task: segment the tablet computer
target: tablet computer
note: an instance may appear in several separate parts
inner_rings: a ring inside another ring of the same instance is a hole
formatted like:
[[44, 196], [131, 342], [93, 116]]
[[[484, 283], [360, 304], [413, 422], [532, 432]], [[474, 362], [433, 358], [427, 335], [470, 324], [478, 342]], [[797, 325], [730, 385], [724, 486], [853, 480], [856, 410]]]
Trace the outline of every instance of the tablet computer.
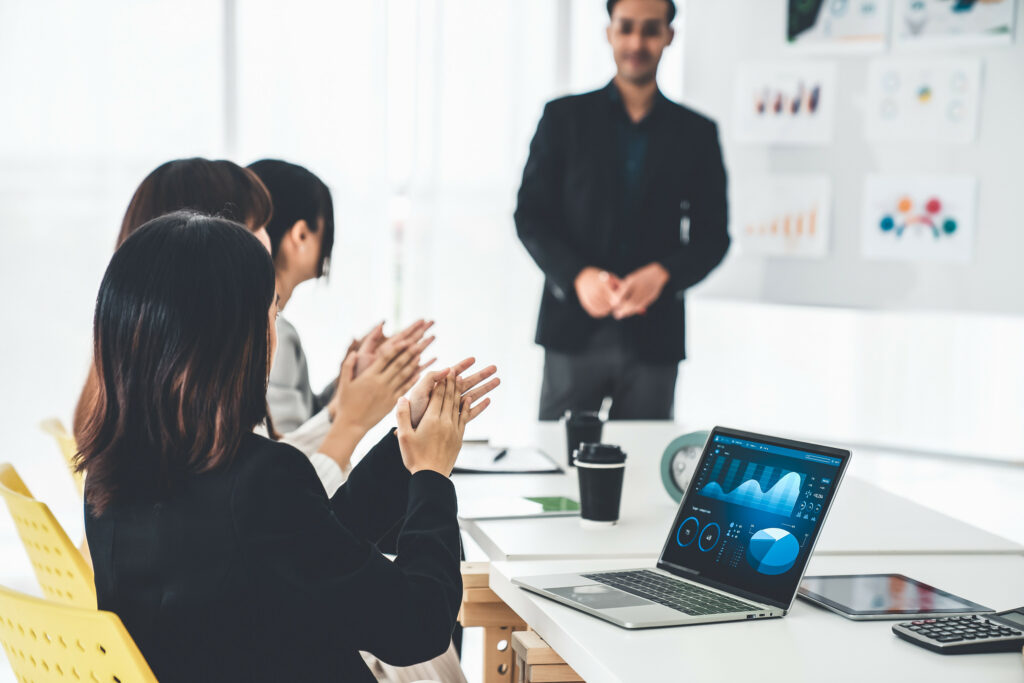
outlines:
[[991, 613], [992, 609], [900, 574], [885, 574], [805, 576], [798, 593], [802, 598], [853, 620], [874, 620], [920, 618], [968, 614]]

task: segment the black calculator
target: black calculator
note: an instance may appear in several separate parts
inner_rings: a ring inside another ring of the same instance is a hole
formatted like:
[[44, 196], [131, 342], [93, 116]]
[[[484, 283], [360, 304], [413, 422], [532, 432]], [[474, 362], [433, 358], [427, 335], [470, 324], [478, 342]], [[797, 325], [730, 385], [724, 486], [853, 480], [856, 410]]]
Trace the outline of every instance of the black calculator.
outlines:
[[1013, 610], [983, 615], [956, 616], [916, 620], [893, 625], [892, 630], [899, 637], [921, 647], [943, 654], [964, 654], [1020, 651], [1024, 646], [1024, 606]]

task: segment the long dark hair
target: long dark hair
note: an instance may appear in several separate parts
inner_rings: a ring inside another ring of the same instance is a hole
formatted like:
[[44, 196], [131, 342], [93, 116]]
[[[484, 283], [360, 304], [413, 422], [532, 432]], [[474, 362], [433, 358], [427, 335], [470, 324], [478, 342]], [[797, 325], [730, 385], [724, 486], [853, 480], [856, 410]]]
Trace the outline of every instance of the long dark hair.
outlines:
[[96, 401], [84, 424], [77, 467], [88, 472], [86, 500], [95, 516], [113, 502], [136, 495], [157, 498], [170, 494], [190, 475], [231, 463], [243, 437], [266, 417], [265, 393], [270, 359], [268, 313], [275, 291], [273, 262], [263, 245], [239, 223], [182, 210], [150, 221], [130, 235], [112, 257], [99, 289], [94, 318], [94, 363], [99, 380]]
[[275, 259], [284, 234], [300, 220], [305, 220], [311, 232], [318, 232], [321, 220], [323, 227], [320, 257], [317, 276], [323, 276], [328, 272], [334, 240], [334, 220], [332, 196], [329, 189], [321, 179], [304, 167], [277, 159], [262, 159], [249, 165], [248, 169], [256, 174], [269, 191], [274, 208], [273, 215], [266, 226]]
[[251, 171], [227, 160], [210, 160], [202, 158], [189, 158], [169, 161], [154, 169], [137, 188], [124, 215], [117, 243], [122, 244], [133, 231], [152, 219], [176, 210], [187, 209], [236, 221], [254, 231], [267, 225], [273, 213], [270, 195], [258, 177]]
[[[199, 158], [188, 158], [169, 161], [150, 172], [137, 188], [125, 212], [117, 242], [118, 247], [139, 227], [151, 220], [174, 211], [187, 209], [210, 215], [231, 219], [243, 224], [253, 231], [266, 226], [272, 215], [272, 203], [267, 189], [253, 172], [230, 161]], [[94, 412], [98, 380], [95, 370], [91, 366], [74, 412], [72, 426], [75, 439], [81, 442], [85, 419]]]

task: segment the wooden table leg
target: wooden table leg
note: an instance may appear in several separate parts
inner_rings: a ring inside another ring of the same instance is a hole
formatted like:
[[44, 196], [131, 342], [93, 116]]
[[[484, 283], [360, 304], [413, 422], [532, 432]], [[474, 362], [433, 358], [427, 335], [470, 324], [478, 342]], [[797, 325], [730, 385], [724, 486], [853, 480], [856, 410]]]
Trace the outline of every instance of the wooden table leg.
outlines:
[[512, 646], [517, 662], [519, 672], [518, 683], [582, 683], [583, 679], [535, 632], [530, 630], [512, 633]]
[[511, 642], [512, 632], [526, 630], [526, 623], [513, 611], [488, 587], [489, 563], [462, 562], [462, 571], [464, 590], [462, 603], [458, 619], [464, 628], [479, 627], [484, 628], [483, 683], [512, 683], [517, 679], [514, 654]]

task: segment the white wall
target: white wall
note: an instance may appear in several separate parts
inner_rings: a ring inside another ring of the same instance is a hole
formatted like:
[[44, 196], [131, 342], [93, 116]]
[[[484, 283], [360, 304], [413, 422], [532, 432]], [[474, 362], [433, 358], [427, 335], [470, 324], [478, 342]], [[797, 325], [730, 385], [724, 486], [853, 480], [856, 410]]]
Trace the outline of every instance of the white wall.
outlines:
[[677, 413], [694, 426], [721, 424], [836, 442], [1024, 462], [1024, 321], [1020, 317], [926, 312], [902, 313], [787, 306], [694, 297], [689, 300], [689, 360], [682, 365]]

